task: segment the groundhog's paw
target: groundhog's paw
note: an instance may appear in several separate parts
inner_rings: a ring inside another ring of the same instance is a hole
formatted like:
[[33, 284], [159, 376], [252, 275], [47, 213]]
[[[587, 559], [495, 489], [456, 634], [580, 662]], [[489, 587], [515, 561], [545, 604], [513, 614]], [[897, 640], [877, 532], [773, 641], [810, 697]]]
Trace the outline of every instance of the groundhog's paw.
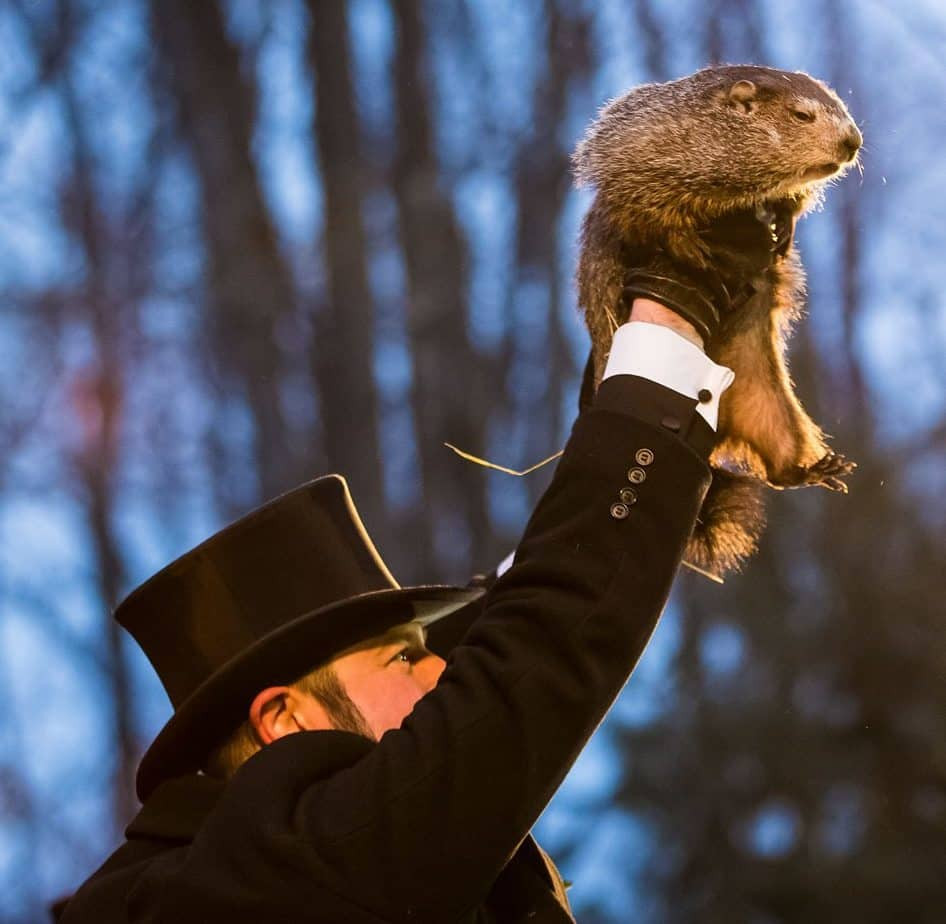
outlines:
[[851, 474], [857, 467], [856, 462], [847, 459], [841, 454], [832, 452], [825, 456], [809, 469], [810, 476], [815, 476], [808, 483], [821, 485], [831, 490], [846, 494], [848, 490], [847, 484], [841, 479]]
[[795, 466], [777, 478], [770, 477], [769, 482], [773, 487], [795, 487], [817, 485], [842, 493], [847, 493], [848, 487], [842, 479], [853, 472], [857, 467], [855, 462], [848, 460], [839, 453], [830, 452], [810, 466]]

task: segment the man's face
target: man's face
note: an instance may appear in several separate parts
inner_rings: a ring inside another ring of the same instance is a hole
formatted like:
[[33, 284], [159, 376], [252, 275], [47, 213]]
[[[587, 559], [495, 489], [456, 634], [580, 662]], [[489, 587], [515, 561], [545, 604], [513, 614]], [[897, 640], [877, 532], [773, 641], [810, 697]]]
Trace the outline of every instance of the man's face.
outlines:
[[383, 635], [366, 641], [339, 655], [331, 663], [341, 685], [361, 713], [374, 738], [379, 739], [386, 731], [399, 727], [421, 697], [434, 688], [445, 666], [445, 661], [426, 649], [424, 628], [419, 624], [412, 622], [394, 627]]

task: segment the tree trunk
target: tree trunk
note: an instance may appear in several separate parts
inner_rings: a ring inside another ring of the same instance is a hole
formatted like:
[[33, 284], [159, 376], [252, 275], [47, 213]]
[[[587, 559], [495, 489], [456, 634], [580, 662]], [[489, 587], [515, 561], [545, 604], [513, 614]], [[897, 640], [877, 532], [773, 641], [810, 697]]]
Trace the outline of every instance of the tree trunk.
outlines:
[[450, 199], [442, 188], [433, 133], [424, 31], [419, 0], [398, 0], [390, 5], [396, 22], [395, 82], [397, 122], [396, 157], [393, 180], [399, 215], [407, 278], [408, 326], [414, 366], [413, 393], [423, 485], [423, 509], [426, 521], [418, 551], [423, 571], [463, 581], [474, 567], [487, 567], [492, 552], [485, 490], [487, 482], [482, 468], [449, 456], [441, 445], [445, 440], [474, 452], [484, 446], [488, 404], [483, 398], [483, 371], [467, 337], [467, 254]]
[[[206, 344], [218, 372], [218, 386], [227, 401], [239, 395], [246, 403], [252, 423], [252, 466], [256, 479], [248, 498], [240, 485], [228, 483], [233, 473], [220, 472], [217, 487], [223, 499], [235, 492], [240, 501], [229, 500], [230, 513], [289, 488], [303, 464], [300, 455], [310, 462], [319, 455], [314, 444], [301, 453], [289, 442], [279, 395], [282, 356], [276, 338], [280, 320], [293, 312], [295, 299], [293, 284], [279, 250], [276, 234], [264, 200], [253, 158], [253, 140], [256, 104], [254, 88], [242, 76], [238, 51], [227, 36], [216, 0], [194, 3], [183, 0], [151, 0], [151, 16], [162, 60], [174, 97], [181, 134], [193, 158], [200, 189], [202, 223], [207, 263]], [[226, 446], [228, 433], [218, 435]]]
[[[560, 280], [558, 254], [561, 211], [570, 186], [569, 157], [560, 140], [560, 127], [566, 115], [570, 88], [575, 80], [585, 78], [590, 67], [589, 35], [590, 25], [585, 14], [565, 14], [557, 0], [548, 0], [544, 5], [545, 36], [541, 49], [542, 64], [535, 86], [530, 132], [516, 159], [516, 206], [518, 213], [515, 269], [508, 312], [516, 347], [510, 362], [525, 372], [524, 380], [533, 383], [545, 380], [545, 388], [534, 387], [513, 398], [518, 420], [523, 422], [527, 434], [521, 466], [529, 466], [561, 448], [558, 442], [563, 429], [562, 411], [564, 382], [573, 370], [570, 352], [564, 338], [559, 312], [566, 299]], [[530, 507], [536, 503], [552, 472], [551, 465], [544, 474], [529, 477]]]
[[378, 407], [373, 370], [375, 333], [374, 301], [368, 282], [363, 207], [369, 181], [360, 146], [360, 132], [355, 103], [346, 2], [307, 0], [310, 23], [308, 55], [315, 86], [314, 133], [318, 151], [324, 201], [323, 234], [328, 301], [316, 319], [316, 335], [312, 351], [313, 374], [319, 386], [322, 425], [329, 466], [349, 478], [357, 505], [383, 551], [387, 531], [378, 430]]
[[125, 570], [114, 531], [115, 475], [120, 462], [119, 435], [123, 385], [121, 360], [122, 328], [128, 306], [116, 301], [108, 283], [119, 276], [108, 264], [110, 254], [105, 219], [99, 209], [91, 150], [86, 133], [89, 124], [83, 119], [69, 76], [63, 78], [63, 100], [73, 148], [72, 171], [64, 200], [63, 222], [83, 254], [85, 268], [82, 301], [97, 357], [85, 375], [73, 382], [72, 396], [80, 425], [81, 440], [73, 459], [85, 508], [95, 564], [96, 588], [103, 606], [107, 677], [110, 688], [114, 736], [117, 752], [112, 781], [114, 824], [119, 833], [137, 809], [133, 780], [139, 754], [136, 737], [129, 666], [123, 651], [123, 631], [111, 617], [125, 583]]

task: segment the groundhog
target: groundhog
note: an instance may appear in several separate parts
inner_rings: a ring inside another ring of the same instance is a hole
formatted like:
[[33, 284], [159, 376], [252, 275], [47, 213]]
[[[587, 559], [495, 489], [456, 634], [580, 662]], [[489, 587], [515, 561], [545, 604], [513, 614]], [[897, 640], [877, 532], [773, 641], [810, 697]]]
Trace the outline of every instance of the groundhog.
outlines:
[[[842, 101], [828, 86], [806, 74], [753, 66], [711, 67], [676, 81], [639, 86], [603, 107], [573, 156], [577, 184], [593, 186], [597, 192], [583, 224], [577, 281], [579, 300], [592, 339], [591, 369], [595, 388], [601, 379], [614, 329], [628, 317], [630, 305], [621, 297], [627, 269], [646, 263], [647, 255], [662, 251], [680, 263], [704, 269], [712, 263], [709, 247], [700, 234], [718, 217], [749, 208], [766, 223], [778, 215], [796, 218], [820, 202], [826, 184], [854, 164], [863, 139]], [[800, 314], [805, 281], [801, 263], [790, 235], [780, 245], [764, 278], [724, 280], [731, 291], [747, 291], [741, 307], [724, 316], [719, 330], [706, 345], [708, 356], [736, 371], [735, 382], [722, 398], [718, 431], [720, 440], [710, 459], [715, 475], [687, 552], [687, 561], [718, 574], [739, 565], [754, 549], [763, 524], [762, 483], [778, 488], [817, 484], [840, 491], [853, 464], [829, 450], [819, 427], [810, 419], [795, 396], [784, 356], [790, 325]]]

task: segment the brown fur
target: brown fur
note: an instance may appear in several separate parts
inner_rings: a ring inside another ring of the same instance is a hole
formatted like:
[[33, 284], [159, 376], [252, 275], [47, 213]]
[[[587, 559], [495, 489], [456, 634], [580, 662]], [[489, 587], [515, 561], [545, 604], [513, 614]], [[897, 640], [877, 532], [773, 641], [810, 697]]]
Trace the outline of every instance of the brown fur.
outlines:
[[[639, 86], [603, 107], [573, 156], [578, 184], [595, 186], [596, 195], [583, 224], [578, 275], [579, 300], [591, 337], [595, 385], [600, 382], [615, 327], [627, 319], [629, 308], [622, 299], [625, 272], [657, 247], [686, 264], [706, 268], [711, 258], [698, 233], [721, 215], [741, 208], [762, 212], [775, 206], [800, 215], [820, 202], [825, 184], [853, 165], [861, 137], [840, 98], [824, 84], [804, 74], [750, 66], [708, 68], [675, 82]], [[823, 432], [807, 415], [795, 395], [784, 356], [790, 325], [801, 313], [805, 274], [793, 244], [764, 277], [751, 280], [756, 293], [743, 308], [727, 317], [706, 351], [714, 360], [735, 370], [736, 380], [720, 401], [719, 443], [710, 460], [717, 473], [687, 554], [695, 564], [720, 571], [734, 567], [753, 551], [764, 519], [758, 486], [786, 487], [817, 483], [838, 491], [853, 465], [828, 449]]]

